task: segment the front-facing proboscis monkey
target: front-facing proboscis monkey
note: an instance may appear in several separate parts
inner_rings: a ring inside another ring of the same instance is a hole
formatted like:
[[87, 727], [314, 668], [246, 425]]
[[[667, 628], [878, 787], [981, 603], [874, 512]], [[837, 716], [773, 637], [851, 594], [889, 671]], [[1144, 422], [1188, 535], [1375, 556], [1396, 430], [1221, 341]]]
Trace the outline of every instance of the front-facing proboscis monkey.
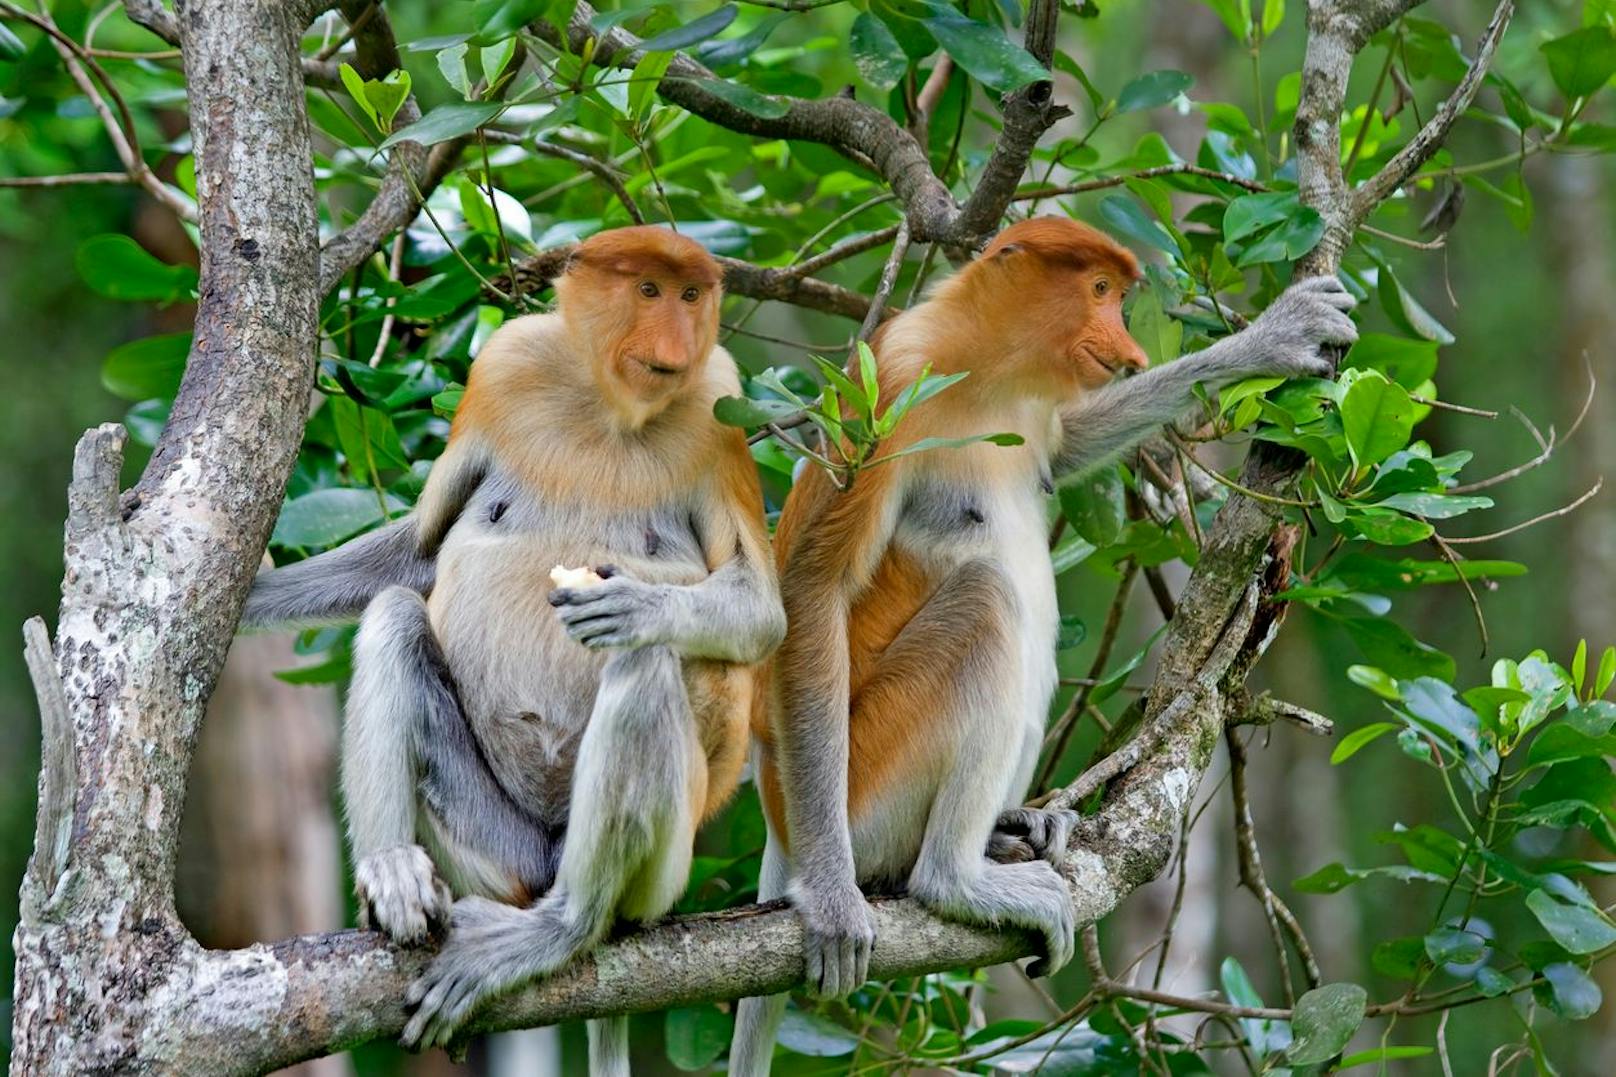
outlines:
[[[640, 226], [602, 233], [580, 245], [556, 287], [559, 311], [510, 321], [489, 340], [474, 363], [447, 445], [410, 517], [333, 552], [259, 577], [246, 617], [256, 623], [330, 619], [363, 608], [345, 722], [342, 773], [362, 916], [400, 942], [421, 942], [432, 924], [451, 921], [446, 946], [411, 992], [407, 1045], [444, 1044], [482, 998], [558, 968], [600, 939], [616, 918], [651, 920], [668, 911], [686, 884], [695, 827], [731, 795], [744, 759], [754, 665], [775, 648], [785, 630], [756, 473], [742, 433], [714, 421], [713, 402], [740, 390], [732, 359], [716, 344], [721, 270], [697, 243], [665, 229]], [[592, 1070], [626, 1073], [626, 1023], [618, 1018], [590, 1023]], [[553, 586], [549, 574], [555, 566], [602, 566], [603, 581]], [[452, 908], [442, 878], [463, 898]]]
[[[1332, 365], [1319, 349], [1353, 341], [1352, 299], [1334, 278], [1306, 279], [1287, 290], [1251, 327], [1191, 356], [1119, 381], [1116, 375], [1148, 361], [1123, 324], [1122, 299], [1139, 274], [1135, 258], [1105, 235], [1068, 219], [1043, 218], [1016, 223], [922, 303], [884, 326], [875, 339], [881, 394], [888, 399], [929, 365], [936, 374], [972, 372], [961, 384], [915, 408], [882, 453], [889, 456], [924, 437], [1012, 431], [1025, 438], [1021, 447], [976, 446], [908, 455], [860, 474], [850, 491], [838, 492], [824, 471], [809, 468], [792, 491], [777, 527], [775, 549], [789, 625], [785, 641], [765, 673], [764, 703], [754, 713], [758, 774], [769, 826], [759, 897], [789, 896], [804, 925], [809, 990], [828, 997], [847, 994], [865, 978], [874, 935], [872, 915], [861, 887], [902, 888], [945, 918], [1034, 929], [1046, 939], [1040, 971], [1053, 971], [1071, 958], [1075, 924], [1069, 889], [1055, 867], [1064, 854], [1072, 814], [1022, 808], [1057, 679], [1054, 651], [1058, 620], [1044, 504], [1054, 478], [1105, 463], [1193, 407], [1197, 382], [1213, 390], [1252, 375], [1329, 375]], [[741, 1002], [729, 1072], [766, 1073], [785, 996]], [[1033, 843], [1044, 859], [998, 864], [984, 855], [997, 825]]]

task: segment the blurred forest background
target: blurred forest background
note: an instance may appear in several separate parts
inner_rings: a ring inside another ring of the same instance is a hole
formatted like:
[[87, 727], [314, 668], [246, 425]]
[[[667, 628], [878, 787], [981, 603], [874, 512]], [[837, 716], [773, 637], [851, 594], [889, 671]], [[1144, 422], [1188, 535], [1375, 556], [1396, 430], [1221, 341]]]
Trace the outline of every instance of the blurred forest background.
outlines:
[[[1516, 407], [1541, 428], [1567, 429], [1585, 401], [1589, 363], [1603, 383], [1579, 434], [1548, 463], [1497, 493], [1505, 523], [1562, 506], [1616, 469], [1616, 172], [1607, 158], [1543, 152], [1523, 163], [1528, 206], [1472, 195], [1443, 249], [1385, 247], [1405, 285], [1459, 340], [1442, 351], [1443, 398], [1504, 414], [1495, 420], [1438, 410], [1419, 429], [1439, 452], [1461, 446], [1475, 450], [1474, 475], [1491, 475], [1537, 454], [1537, 444], [1508, 411]], [[78, 186], [59, 189], [0, 189], [0, 352], [9, 371], [0, 436], [0, 631], [12, 632], [33, 613], [53, 621], [59, 595], [64, 494], [75, 440], [88, 425], [122, 419], [129, 405], [103, 387], [102, 362], [112, 348], [153, 333], [185, 331], [193, 311], [183, 301], [159, 310], [95, 295], [74, 267], [80, 244], [97, 234], [126, 233], [166, 263], [194, 260], [194, 248], [172, 215], [133, 186]], [[351, 919], [333, 778], [339, 703], [334, 685], [289, 685], [270, 675], [298, 663], [289, 638], [240, 639], [204, 732], [191, 794], [179, 886], [182, 912], [203, 943], [224, 947], [338, 926]], [[1387, 854], [1379, 835], [1398, 822], [1441, 815], [1443, 791], [1397, 751], [1363, 752], [1344, 767], [1330, 765], [1331, 743], [1275, 727], [1251, 746], [1251, 800], [1268, 876], [1305, 922], [1331, 978], [1386, 985], [1370, 967], [1376, 941], [1423, 930], [1404, 883], [1379, 879], [1329, 896], [1293, 892], [1288, 883], [1330, 862], [1381, 863]], [[1540, 647], [1564, 665], [1583, 637], [1597, 652], [1616, 639], [1616, 501], [1609, 490], [1575, 512], [1495, 542], [1484, 556], [1524, 562], [1531, 572], [1481, 592], [1491, 642], [1485, 657], [1463, 592], [1439, 587], [1399, 596], [1400, 624], [1458, 659], [1458, 685], [1485, 683], [1492, 660]], [[1252, 58], [1207, 5], [1189, 0], [1099, 0], [1097, 18], [1066, 18], [1059, 43], [1100, 87], [1118, 87], [1142, 72], [1170, 68], [1193, 76], [1189, 98], [1253, 104]], [[1182, 995], [1216, 989], [1223, 955], [1239, 957], [1265, 999], [1278, 995], [1261, 907], [1240, 890], [1228, 798], [1215, 796], [1191, 844], [1183, 911], [1164, 984]], [[0, 64], [0, 176], [119, 168], [104, 135], [47, 50], [33, 49], [23, 61]], [[18, 881], [31, 847], [39, 721], [15, 634], [0, 652], [0, 1001], [8, 994]], [[1363, 659], [1330, 619], [1298, 609], [1253, 682], [1329, 715], [1343, 734], [1383, 716], [1377, 699], [1347, 682], [1345, 667]], [[783, 24], [770, 46], [802, 46], [788, 66], [831, 90], [858, 80], [852, 55], [836, 45], [856, 11], [843, 5]], [[472, 1053], [470, 1072], [578, 1072], [582, 1030], [525, 1035]], [[1117, 118], [1095, 140], [1111, 156], [1156, 130], [1182, 158], [1193, 161], [1207, 125], [1204, 113], [1165, 107]], [[1566, 1073], [1616, 1073], [1616, 1006], [1607, 1005], [1587, 1022], [1553, 1024], [1553, 1055]], [[1175, 894], [1171, 876], [1137, 894], [1101, 928], [1115, 970], [1154, 938]], [[1580, 1], [1526, 4], [1503, 46], [1501, 71], [1578, 21]], [[456, 1069], [440, 1054], [416, 1060], [381, 1044], [310, 1067], [322, 1073], [438, 1073]], [[1454, 1010], [1445, 1032], [1459, 1073], [1483, 1073], [1486, 1061], [1494, 1007]], [[1086, 564], [1061, 579], [1064, 607], [1098, 627], [1116, 583], [1111, 569]], [[795, 340], [836, 340], [847, 326], [782, 304], [766, 304], [749, 327]], [[1300, 60], [1301, 3], [1264, 47], [1260, 76], [1264, 101]], [[458, 5], [398, 0], [386, 5], [403, 39], [456, 30]], [[1432, 0], [1421, 13], [1463, 30], [1468, 45], [1493, 5], [1482, 0]], [[1142, 587], [1128, 604], [1118, 653], [1138, 650], [1162, 622]], [[1045, 1005], [1021, 978], [994, 974], [988, 1016], [1015, 1014]], [[638, 1060], [646, 1073], [667, 1069], [660, 1015], [636, 1020]], [[761, 339], [736, 336], [728, 344], [748, 370], [802, 359]], [[1451, 144], [1457, 161], [1497, 154], [1493, 132], [1461, 123]], [[172, 134], [183, 129], [183, 96], [144, 95], [139, 105]], [[1098, 640], [1097, 636], [1061, 655], [1065, 674], [1086, 675]], [[103, 33], [109, 47], [155, 49], [153, 39], [127, 26]], [[407, 53], [418, 90], [439, 78], [430, 52]], [[1355, 69], [1353, 101], [1363, 100], [1379, 61], [1366, 52]], [[1076, 216], [1101, 224], [1094, 196], [1061, 201]], [[62, 26], [82, 26], [85, 11], [69, 1], [52, 5]], [[990, 145], [992, 132], [970, 117], [964, 144]], [[1080, 109], [1045, 141], [1079, 132], [1090, 120]], [[1393, 1072], [1440, 1072], [1430, 1057], [1392, 1065]], [[1616, 967], [1595, 969], [1607, 1000], [1616, 990]], [[1616, 124], [1608, 94], [1587, 118]], [[47, 142], [37, 100], [55, 97]], [[1056, 97], [1076, 101], [1082, 93], [1063, 75]], [[1409, 234], [1430, 204], [1415, 204], [1401, 229]], [[1217, 762], [1200, 796], [1212, 794], [1227, 766]], [[1083, 974], [1053, 987], [1068, 1002]], [[535, 213], [535, 235], [554, 223]]]

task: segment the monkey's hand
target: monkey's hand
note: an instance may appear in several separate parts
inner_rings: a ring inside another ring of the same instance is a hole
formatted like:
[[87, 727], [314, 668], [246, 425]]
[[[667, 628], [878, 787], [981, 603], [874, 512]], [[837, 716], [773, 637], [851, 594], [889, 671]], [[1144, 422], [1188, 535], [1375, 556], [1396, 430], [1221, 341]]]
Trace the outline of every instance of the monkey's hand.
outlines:
[[449, 888], [437, 874], [429, 856], [420, 845], [409, 844], [390, 847], [362, 858], [355, 870], [355, 884], [361, 928], [380, 930], [400, 945], [419, 945], [446, 923], [452, 900]]
[[669, 589], [666, 585], [649, 584], [602, 568], [601, 575], [609, 576], [600, 583], [580, 588], [563, 587], [551, 591], [549, 599], [571, 639], [591, 648], [634, 648], [672, 642], [677, 632], [670, 612]]
[[532, 972], [521, 959], [523, 930], [533, 924], [532, 912], [480, 897], [468, 897], [454, 903], [450, 936], [425, 973], [408, 987], [404, 1000], [412, 1015], [400, 1037], [400, 1044], [411, 1050], [449, 1047], [457, 1029], [482, 1001], [530, 979]]
[[1247, 329], [1224, 343], [1239, 348], [1234, 363], [1240, 375], [1306, 376], [1333, 377], [1334, 361], [1323, 349], [1329, 346], [1348, 346], [1357, 340], [1357, 329], [1348, 314], [1357, 303], [1335, 276], [1317, 276], [1292, 284]]
[[1000, 812], [988, 848], [988, 856], [998, 862], [1016, 862], [1039, 859], [1058, 869], [1065, 864], [1068, 853], [1068, 840], [1079, 816], [1073, 810], [1018, 807]]
[[806, 985], [809, 993], [822, 998], [844, 998], [866, 980], [875, 937], [873, 911], [859, 888], [850, 882], [844, 885], [808, 885], [794, 881], [788, 894], [803, 923], [806, 966]]

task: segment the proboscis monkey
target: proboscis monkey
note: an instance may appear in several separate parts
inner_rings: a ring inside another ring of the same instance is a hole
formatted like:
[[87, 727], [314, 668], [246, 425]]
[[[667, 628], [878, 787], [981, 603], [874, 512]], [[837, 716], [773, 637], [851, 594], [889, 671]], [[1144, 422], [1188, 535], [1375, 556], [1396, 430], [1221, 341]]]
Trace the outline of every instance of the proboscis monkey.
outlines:
[[[601, 938], [615, 918], [654, 919], [671, 907], [686, 885], [695, 827], [731, 795], [744, 759], [754, 666], [775, 648], [785, 630], [756, 473], [742, 433], [713, 420], [714, 399], [740, 391], [732, 359], [716, 342], [721, 270], [696, 242], [659, 227], [604, 232], [581, 244], [556, 286], [559, 310], [510, 321], [477, 356], [447, 444], [411, 516], [330, 553], [260, 577], [248, 605], [248, 622], [327, 620], [362, 610], [344, 732], [342, 775], [362, 916], [400, 942], [420, 942], [432, 925], [451, 922], [446, 946], [408, 997], [416, 1010], [402, 1037], [410, 1045], [444, 1044], [481, 998], [560, 967]], [[592, 1071], [627, 1073], [627, 1025], [618, 1018], [590, 1023]], [[551, 566], [601, 566], [602, 579], [552, 586]]]
[[[1334, 278], [1313, 278], [1290, 287], [1251, 327], [1192, 356], [1119, 380], [1118, 374], [1146, 368], [1147, 357], [1125, 328], [1121, 302], [1140, 272], [1132, 254], [1095, 229], [1067, 219], [1042, 218], [1014, 224], [929, 298], [883, 327], [875, 341], [882, 395], [887, 400], [924, 370], [972, 376], [909, 413], [883, 455], [930, 436], [1014, 431], [1026, 442], [1009, 448], [986, 444], [914, 454], [859, 474], [850, 491], [838, 492], [820, 469], [807, 469], [787, 501], [774, 539], [789, 632], [765, 673], [764, 704], [754, 711], [757, 768], [769, 827], [759, 897], [789, 896], [804, 924], [809, 990], [844, 996], [865, 979], [874, 932], [863, 888], [900, 886], [944, 917], [1033, 929], [1047, 940], [1041, 971], [1059, 969], [1073, 954], [1074, 918], [1068, 887], [1054, 866], [1064, 854], [1072, 814], [1022, 808], [1056, 684], [1057, 609], [1044, 506], [1055, 477], [1101, 465], [1192, 408], [1196, 382], [1212, 390], [1252, 375], [1329, 375], [1333, 366], [1319, 349], [1355, 340], [1351, 298]], [[729, 1064], [733, 1074], [766, 1073], [785, 997], [742, 1001]], [[997, 826], [1033, 844], [1045, 859], [999, 864], [984, 855]]]

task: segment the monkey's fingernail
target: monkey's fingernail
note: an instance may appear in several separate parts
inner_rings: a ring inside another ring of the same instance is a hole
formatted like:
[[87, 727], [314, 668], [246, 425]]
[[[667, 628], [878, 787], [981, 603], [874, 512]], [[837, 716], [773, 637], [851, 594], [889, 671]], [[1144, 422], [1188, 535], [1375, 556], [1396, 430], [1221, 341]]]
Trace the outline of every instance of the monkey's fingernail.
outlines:
[[558, 607], [566, 603], [570, 596], [570, 592], [563, 589], [558, 589], [551, 592], [548, 597], [548, 602], [554, 607]]

